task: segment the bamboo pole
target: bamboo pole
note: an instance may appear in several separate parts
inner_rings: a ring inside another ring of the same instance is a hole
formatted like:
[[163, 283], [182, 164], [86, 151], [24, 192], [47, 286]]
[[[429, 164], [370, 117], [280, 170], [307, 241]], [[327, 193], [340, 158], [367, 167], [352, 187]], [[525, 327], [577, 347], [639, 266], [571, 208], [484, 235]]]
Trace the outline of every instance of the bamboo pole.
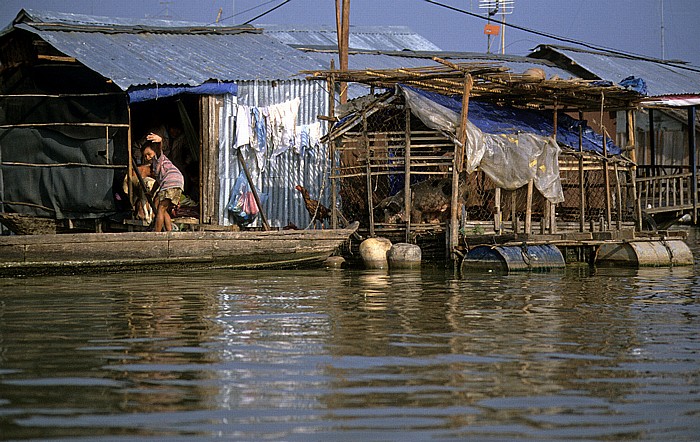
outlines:
[[612, 222], [611, 214], [612, 210], [611, 205], [610, 182], [609, 174], [608, 157], [607, 142], [606, 135], [607, 135], [605, 127], [603, 123], [604, 111], [604, 104], [605, 98], [603, 92], [601, 92], [600, 124], [601, 126], [603, 146], [603, 157], [604, 180], [605, 188], [605, 206], [606, 222], [609, 229]]
[[109, 164], [110, 160], [109, 143], [109, 126], [108, 126], [104, 129], [106, 129], [106, 139], [105, 152], [105, 156], [107, 164]]
[[127, 154], [129, 159], [127, 167], [127, 175], [128, 177], [127, 182], [129, 197], [130, 206], [133, 211], [134, 205], [134, 199], [133, 186], [131, 180], [132, 173], [134, 173], [133, 166], [134, 158], [133, 160], [132, 145], [132, 136], [131, 113], [131, 109], [127, 102], [127, 117], [128, 121], [127, 136]]
[[514, 191], [511, 191], [511, 220], [513, 233], [518, 233], [519, 229], [519, 224], [517, 216], [516, 199], [516, 190], [512, 190]]
[[501, 188], [496, 187], [494, 193], [494, 203], [495, 207], [494, 222], [494, 228], [496, 233], [500, 235], [502, 232], [502, 227], [501, 229], [502, 224], [501, 201]]
[[630, 168], [630, 176], [632, 187], [632, 192], [634, 200], [634, 207], [636, 218], [635, 226], [638, 231], [642, 231], [642, 219], [641, 202], [637, 190], [637, 184], [636, 180], [637, 168], [636, 141], [636, 122], [634, 110], [628, 109], [626, 113], [627, 119], [627, 126], [628, 148], [631, 159], [633, 163]]
[[411, 111], [409, 107], [405, 105], [405, 156], [404, 160], [405, 164], [404, 189], [404, 210], [406, 222], [405, 240], [408, 244], [410, 238], [412, 198], [411, 193]]
[[81, 122], [54, 122], [52, 123], [26, 123], [18, 124], [0, 125], [1, 129], [41, 127], [67, 126], [88, 127], [104, 127], [127, 128], [130, 126], [126, 123], [103, 123]]
[[[344, 72], [348, 70], [348, 57], [349, 33], [350, 0], [336, 0], [336, 28], [338, 43], [338, 47], [340, 70]], [[347, 83], [341, 82], [340, 104], [345, 104], [347, 101]]]
[[691, 175], [692, 179], [691, 183], [692, 197], [691, 201], [693, 208], [692, 218], [693, 224], [698, 224], [698, 195], [697, 154], [695, 129], [696, 111], [695, 106], [689, 106], [687, 113], [688, 146], [689, 154], [689, 164], [691, 171]]
[[464, 77], [461, 116], [460, 115], [459, 144], [455, 142], [455, 147], [453, 159], [452, 182], [450, 227], [449, 244], [450, 258], [455, 264], [457, 260], [456, 248], [458, 244], [460, 203], [459, 200], [459, 175], [463, 168], [464, 160], [464, 151], [467, 141], [467, 133], [468, 111], [469, 99], [473, 82], [472, 76], [467, 73]]
[[242, 153], [241, 148], [237, 148], [237, 157], [240, 164], [243, 170], [252, 193], [256, 204], [257, 204], [263, 226], [263, 230], [267, 231], [271, 230], [266, 217], [254, 182], [253, 181], [246, 163]]
[[533, 180], [530, 180], [527, 185], [526, 210], [525, 220], [524, 233], [527, 235], [531, 234], [532, 222], [532, 208], [533, 192], [534, 184]]
[[579, 206], [580, 214], [580, 224], [579, 226], [580, 232], [584, 232], [585, 228], [585, 202], [586, 198], [585, 185], [585, 178], [583, 154], [583, 112], [579, 110], [579, 151], [580, 155], [578, 160], [579, 176], [580, 208]]
[[2, 162], [1, 165], [4, 166], [33, 167], [41, 168], [64, 167], [81, 167], [97, 169], [122, 169], [129, 167], [124, 165], [106, 164], [100, 164], [78, 163], [74, 162], [60, 163], [34, 163], [12, 162]]
[[[549, 210], [549, 229], [550, 233], [554, 234], [557, 232], [556, 219], [556, 204], [552, 203], [546, 199]], [[555, 143], [557, 143], [558, 117], [558, 101], [556, 96], [554, 97], [553, 120], [553, 138]]]
[[616, 208], [618, 215], [616, 223], [616, 228], [621, 231], [622, 223], [622, 196], [621, 185], [618, 172], [619, 172], [618, 164], [616, 161], [613, 165], [613, 169], [615, 177], [615, 182], [617, 199], [617, 203]]
[[367, 131], [367, 119], [364, 109], [362, 113], [363, 136], [363, 140], [366, 153], [366, 185], [368, 209], [369, 225], [370, 229], [369, 232], [371, 237], [375, 236], [374, 206], [372, 187], [371, 153], [371, 149]]
[[[337, 191], [337, 178], [334, 178], [336, 149], [335, 148], [335, 141], [332, 136], [334, 127], [335, 113], [335, 77], [331, 74], [328, 78], [329, 116], [331, 119], [328, 123], [329, 157], [330, 163], [331, 205], [331, 227], [334, 229], [338, 229]], [[330, 67], [332, 72], [334, 69], [334, 60], [331, 60]]]

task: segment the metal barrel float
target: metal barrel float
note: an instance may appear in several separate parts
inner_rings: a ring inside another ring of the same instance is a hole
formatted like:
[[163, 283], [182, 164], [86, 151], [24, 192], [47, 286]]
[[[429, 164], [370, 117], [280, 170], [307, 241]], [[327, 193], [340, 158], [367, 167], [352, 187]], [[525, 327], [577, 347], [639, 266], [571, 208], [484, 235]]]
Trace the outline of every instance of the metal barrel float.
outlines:
[[675, 266], [694, 265], [694, 260], [693, 255], [687, 244], [681, 240], [653, 240], [649, 241], [632, 241], [621, 243], [602, 244], [597, 248], [595, 264], [637, 267], [662, 266]]
[[564, 257], [559, 249], [552, 245], [523, 245], [517, 246], [506, 246], [498, 245], [494, 246], [484, 245], [472, 248], [464, 258], [461, 265], [462, 272], [485, 271], [500, 271], [504, 272], [527, 271], [545, 271], [565, 267]]

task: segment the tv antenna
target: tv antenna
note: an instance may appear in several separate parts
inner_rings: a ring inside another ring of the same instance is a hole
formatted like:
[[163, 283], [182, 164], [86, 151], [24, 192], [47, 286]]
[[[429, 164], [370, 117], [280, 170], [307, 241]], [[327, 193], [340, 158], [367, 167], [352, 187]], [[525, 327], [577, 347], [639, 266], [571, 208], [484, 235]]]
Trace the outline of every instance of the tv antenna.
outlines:
[[[505, 29], [506, 15], [512, 14], [515, 0], [479, 0], [479, 8], [485, 10], [487, 15], [488, 21], [484, 28], [484, 32], [487, 36], [487, 53], [490, 53], [491, 47], [491, 35], [496, 36], [500, 34], [501, 40], [501, 54], [505, 54]], [[497, 14], [501, 15], [500, 27], [497, 25], [491, 24], [491, 18]]]

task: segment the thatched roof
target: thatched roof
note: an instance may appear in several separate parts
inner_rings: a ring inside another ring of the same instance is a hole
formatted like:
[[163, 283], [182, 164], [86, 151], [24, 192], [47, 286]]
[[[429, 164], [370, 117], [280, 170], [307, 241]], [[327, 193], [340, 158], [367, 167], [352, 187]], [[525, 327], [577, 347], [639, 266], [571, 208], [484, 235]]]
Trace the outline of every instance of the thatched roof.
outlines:
[[436, 65], [417, 68], [388, 69], [378, 70], [371, 69], [342, 71], [338, 70], [306, 71], [312, 79], [332, 79], [337, 82], [357, 82], [380, 88], [390, 89], [399, 84], [405, 84], [422, 89], [447, 95], [460, 95], [464, 93], [466, 76], [471, 76], [473, 83], [469, 97], [504, 105], [541, 109], [552, 109], [556, 105], [559, 110], [580, 111], [601, 111], [601, 102], [606, 111], [634, 108], [643, 97], [636, 92], [619, 86], [592, 80], [573, 79], [545, 78], [541, 72], [533, 71], [515, 75], [507, 68], [497, 63], [454, 63], [435, 57]]

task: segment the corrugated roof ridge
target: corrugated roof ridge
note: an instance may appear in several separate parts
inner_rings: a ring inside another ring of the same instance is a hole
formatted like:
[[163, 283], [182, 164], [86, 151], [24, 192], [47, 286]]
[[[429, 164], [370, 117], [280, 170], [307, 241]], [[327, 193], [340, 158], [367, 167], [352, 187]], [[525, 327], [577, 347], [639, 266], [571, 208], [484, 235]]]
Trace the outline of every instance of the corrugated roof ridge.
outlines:
[[233, 34], [245, 32], [259, 33], [263, 31], [250, 25], [222, 26], [224, 25], [157, 19], [147, 19], [117, 18], [100, 16], [22, 9], [12, 24], [24, 24], [40, 30], [71, 31], [107, 33], [167, 33], [202, 34], [206, 33], [225, 34]]
[[695, 67], [688, 62], [683, 60], [671, 59], [666, 60], [653, 57], [616, 51], [600, 49], [601, 50], [595, 50], [573, 47], [564, 45], [546, 44], [540, 44], [535, 48], [535, 52], [539, 47], [547, 47], [567, 51], [603, 55], [611, 57], [624, 58], [633, 60], [646, 61], [656, 63], [669, 65], [682, 68], [685, 67]]

